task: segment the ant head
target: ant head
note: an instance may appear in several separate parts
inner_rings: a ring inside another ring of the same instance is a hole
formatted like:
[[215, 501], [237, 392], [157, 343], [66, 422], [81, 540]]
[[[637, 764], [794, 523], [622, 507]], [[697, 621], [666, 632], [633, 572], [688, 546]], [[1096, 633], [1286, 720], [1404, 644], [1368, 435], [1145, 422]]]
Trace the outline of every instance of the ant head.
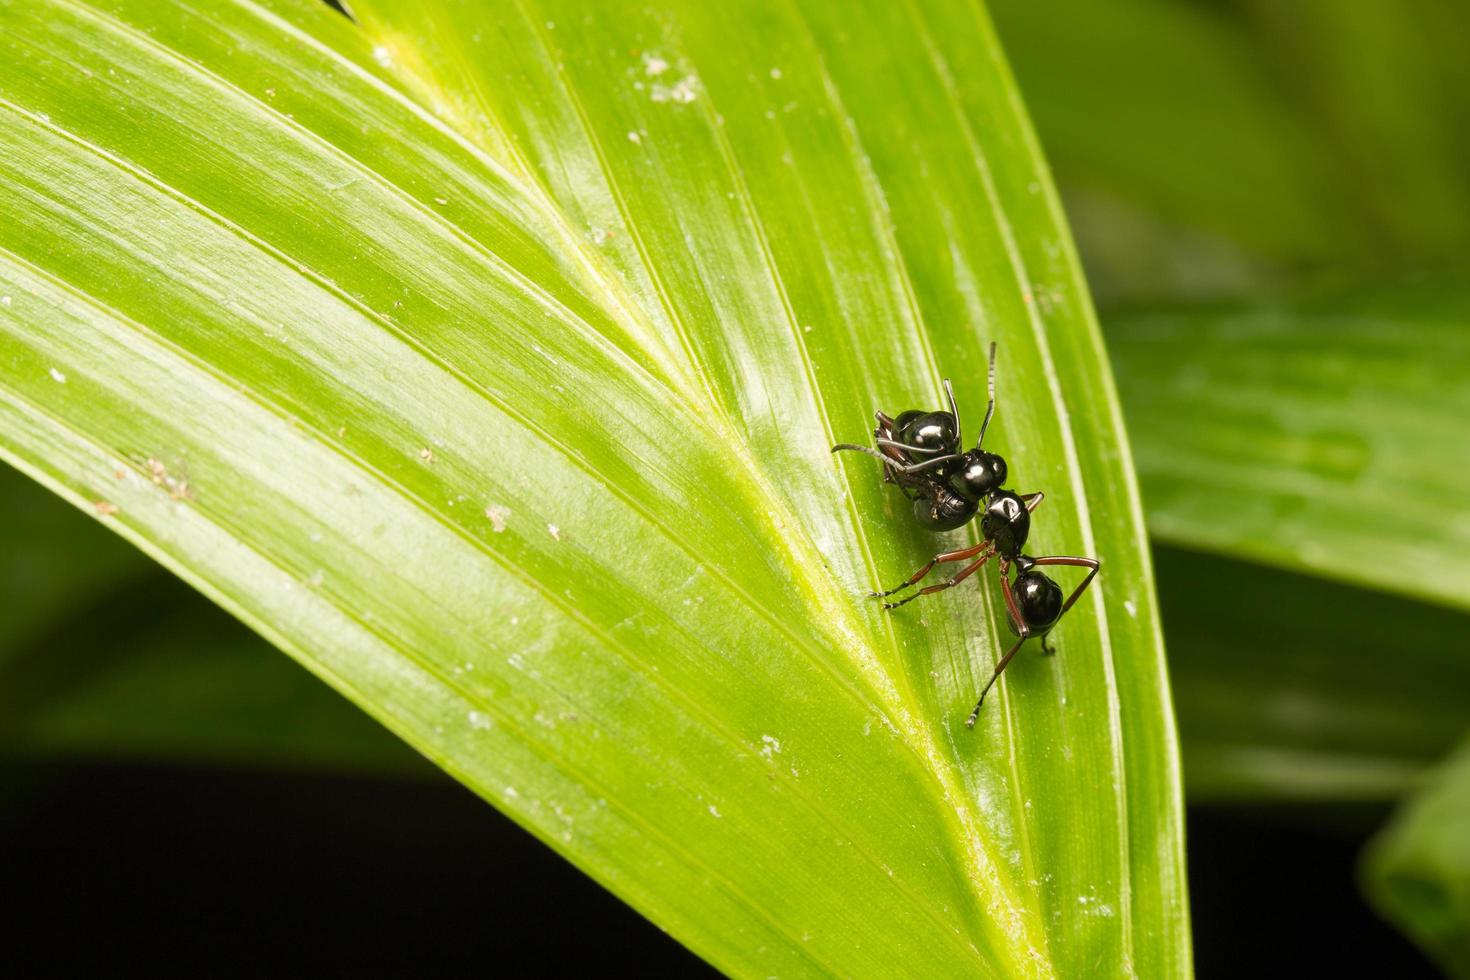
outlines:
[[955, 453], [958, 441], [958, 427], [954, 416], [947, 412], [931, 412], [923, 413], [910, 411], [900, 415], [895, 424], [896, 441], [922, 449], [946, 453]]
[[1019, 496], [1010, 491], [998, 490], [993, 493], [987, 502], [982, 518], [982, 531], [986, 539], [993, 542], [1000, 557], [1014, 559], [1019, 555], [1029, 534], [1030, 513]]
[[957, 493], [977, 501], [986, 497], [1003, 486], [1007, 478], [1007, 464], [999, 454], [983, 451], [978, 447], [963, 454], [963, 458], [949, 473], [948, 481], [951, 488]]

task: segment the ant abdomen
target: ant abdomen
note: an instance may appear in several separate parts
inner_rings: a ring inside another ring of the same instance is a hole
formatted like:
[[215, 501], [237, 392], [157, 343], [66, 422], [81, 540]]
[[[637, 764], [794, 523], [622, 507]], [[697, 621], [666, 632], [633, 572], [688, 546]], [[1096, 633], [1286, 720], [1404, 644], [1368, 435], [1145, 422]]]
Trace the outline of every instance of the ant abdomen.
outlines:
[[921, 462], [939, 453], [949, 454], [955, 451], [958, 439], [958, 432], [955, 417], [947, 412], [929, 412], [905, 411], [895, 421], [895, 441], [925, 451], [920, 453], [905, 453], [915, 462]]
[[[1042, 572], [1033, 569], [1018, 574], [1010, 588], [1031, 636], [1042, 636], [1054, 626], [1062, 614], [1064, 601], [1061, 588], [1050, 578]], [[1018, 625], [1011, 621], [1011, 630], [1020, 636]]]
[[978, 508], [978, 502], [964, 497], [941, 485], [937, 484], [929, 488], [930, 493], [917, 497], [914, 501], [913, 510], [916, 521], [929, 531], [948, 531], [961, 527], [973, 518]]

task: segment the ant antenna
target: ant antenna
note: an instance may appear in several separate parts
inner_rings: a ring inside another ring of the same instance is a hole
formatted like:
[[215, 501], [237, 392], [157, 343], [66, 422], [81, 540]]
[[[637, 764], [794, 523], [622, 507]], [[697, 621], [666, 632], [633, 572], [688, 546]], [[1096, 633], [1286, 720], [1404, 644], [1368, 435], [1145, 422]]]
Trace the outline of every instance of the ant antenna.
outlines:
[[950, 380], [951, 379], [945, 378], [942, 383], [947, 397], [951, 413], [955, 421], [955, 445], [962, 445], [963, 441], [961, 435], [962, 429], [959, 412]]
[[989, 401], [976, 446], [977, 451], [981, 446], [995, 409], [996, 395], [996, 343], [992, 342], [989, 349], [989, 366], [988, 379]]

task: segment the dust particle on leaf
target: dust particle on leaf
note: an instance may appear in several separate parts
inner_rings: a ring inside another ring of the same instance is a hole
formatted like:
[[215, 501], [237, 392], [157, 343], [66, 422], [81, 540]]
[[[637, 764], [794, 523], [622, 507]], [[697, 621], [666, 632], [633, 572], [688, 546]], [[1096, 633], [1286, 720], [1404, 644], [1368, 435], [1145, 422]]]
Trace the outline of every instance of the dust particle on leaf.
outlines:
[[48, 373], [52, 380], [59, 384], [66, 384], [67, 380], [66, 375], [58, 369], [54, 367], [50, 368]]
[[118, 506], [106, 500], [98, 500], [93, 502], [93, 507], [96, 513], [100, 516], [111, 516], [117, 514], [119, 510]]
[[510, 509], [503, 506], [493, 505], [486, 508], [484, 513], [491, 523], [492, 530], [496, 533], [503, 533], [506, 527], [507, 520], [511, 514]]

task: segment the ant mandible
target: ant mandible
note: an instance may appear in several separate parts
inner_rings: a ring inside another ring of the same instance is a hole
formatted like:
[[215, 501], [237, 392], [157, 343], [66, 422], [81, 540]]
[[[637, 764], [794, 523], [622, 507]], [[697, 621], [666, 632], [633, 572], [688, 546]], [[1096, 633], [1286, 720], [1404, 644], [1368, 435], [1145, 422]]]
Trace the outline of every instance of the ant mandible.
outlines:
[[[966, 568], [940, 584], [927, 586], [898, 601], [885, 603], [883, 609], [894, 609], [923, 595], [950, 589], [980, 569], [993, 556], [998, 556], [998, 576], [1010, 629], [1018, 638], [999, 661], [965, 724], [972, 729], [988, 692], [1028, 638], [1041, 638], [1044, 654], [1054, 652], [1047, 644], [1048, 634], [1091, 583], [1101, 565], [1097, 559], [1071, 556], [1032, 557], [1022, 553], [1030, 530], [1030, 514], [1045, 499], [1042, 492], [1021, 495], [1002, 488], [1009, 473], [1004, 458], [981, 448], [995, 409], [996, 344], [989, 346], [989, 404], [974, 448], [963, 452], [960, 419], [949, 378], [942, 381], [950, 411], [904, 411], [896, 419], [877, 411], [874, 435], [878, 449], [851, 444], [837, 444], [831, 451], [858, 451], [883, 461], [885, 482], [896, 484], [913, 503], [914, 517], [921, 526], [937, 532], [959, 528], [981, 513], [982, 543], [968, 548], [938, 554], [897, 587], [868, 596], [881, 599], [921, 582], [937, 564], [974, 559]], [[1088, 567], [1088, 575], [1064, 601], [1060, 587], [1038, 567], [1050, 565]]]

